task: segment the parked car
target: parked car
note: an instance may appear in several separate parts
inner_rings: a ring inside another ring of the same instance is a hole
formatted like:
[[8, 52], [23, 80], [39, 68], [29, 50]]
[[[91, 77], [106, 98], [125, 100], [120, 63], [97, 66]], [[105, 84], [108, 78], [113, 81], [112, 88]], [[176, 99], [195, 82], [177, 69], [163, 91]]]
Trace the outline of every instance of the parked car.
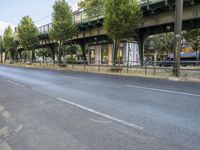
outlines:
[[165, 61], [160, 62], [159, 65], [161, 67], [169, 67], [173, 65], [173, 58], [168, 57], [163, 60]]

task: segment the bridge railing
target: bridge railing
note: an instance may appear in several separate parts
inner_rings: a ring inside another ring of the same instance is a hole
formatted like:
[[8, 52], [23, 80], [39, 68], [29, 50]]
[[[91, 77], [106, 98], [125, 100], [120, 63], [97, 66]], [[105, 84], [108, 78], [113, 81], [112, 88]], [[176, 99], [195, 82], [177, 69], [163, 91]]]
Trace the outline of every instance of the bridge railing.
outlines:
[[[99, 6], [89, 9], [74, 13], [74, 18], [73, 16], [74, 21], [76, 24], [80, 24], [96, 20], [104, 18], [103, 11], [103, 7], [104, 6], [100, 5]], [[166, 1], [164, 0], [141, 0], [139, 3], [140, 6], [143, 7], [151, 5], [157, 3]], [[39, 34], [48, 34], [52, 26], [50, 22], [49, 24], [47, 24], [38, 28], [39, 32]]]

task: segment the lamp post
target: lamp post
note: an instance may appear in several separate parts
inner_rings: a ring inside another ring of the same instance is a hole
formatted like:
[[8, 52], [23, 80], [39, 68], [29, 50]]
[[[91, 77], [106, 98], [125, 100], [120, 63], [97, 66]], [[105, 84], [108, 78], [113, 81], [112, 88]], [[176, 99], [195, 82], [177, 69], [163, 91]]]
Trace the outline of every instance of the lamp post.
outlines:
[[182, 31], [182, 22], [183, 6], [183, 0], [176, 0], [175, 17], [174, 37], [175, 41], [174, 48], [174, 57], [173, 74], [174, 76], [179, 77], [180, 75], [180, 53], [181, 47]]

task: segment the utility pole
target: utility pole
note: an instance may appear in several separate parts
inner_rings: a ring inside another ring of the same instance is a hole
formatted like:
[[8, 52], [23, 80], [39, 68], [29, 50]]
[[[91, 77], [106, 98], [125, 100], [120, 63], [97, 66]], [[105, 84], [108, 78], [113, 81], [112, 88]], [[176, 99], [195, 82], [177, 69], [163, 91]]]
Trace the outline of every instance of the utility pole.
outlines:
[[183, 6], [183, 0], [176, 0], [175, 16], [175, 20], [174, 35], [175, 42], [174, 45], [174, 60], [173, 71], [173, 75], [179, 77], [180, 75], [180, 53], [181, 47], [182, 31], [182, 22]]

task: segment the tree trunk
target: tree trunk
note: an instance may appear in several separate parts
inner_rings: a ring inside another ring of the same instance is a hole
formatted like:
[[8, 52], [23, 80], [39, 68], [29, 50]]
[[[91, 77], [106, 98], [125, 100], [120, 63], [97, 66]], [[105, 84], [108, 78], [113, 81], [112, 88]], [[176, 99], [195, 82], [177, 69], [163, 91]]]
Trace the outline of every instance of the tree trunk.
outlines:
[[154, 67], [153, 74], [156, 75], [156, 71], [157, 61], [157, 49], [154, 54]]
[[7, 53], [9, 52], [5, 51], [5, 55], [4, 62], [6, 62], [7, 58]]
[[0, 60], [2, 64], [3, 62], [2, 50], [0, 55], [1, 59], [0, 57], [1, 60]]
[[84, 62], [85, 64], [87, 60], [85, 50], [86, 46], [86, 42], [85, 41], [81, 41], [80, 44], [80, 45], [82, 52], [83, 58], [82, 58]]
[[32, 58], [31, 59], [33, 63], [36, 59], [35, 56], [35, 50], [36, 49], [32, 50]]
[[27, 60], [27, 50], [25, 50], [25, 53], [24, 58], [25, 56], [24, 61], [25, 63]]
[[113, 52], [113, 64], [115, 67], [116, 64], [118, 51], [119, 47], [120, 41], [119, 39], [115, 39], [113, 43], [113, 49], [114, 47]]
[[42, 50], [42, 61], [44, 64], [45, 60], [45, 56], [43, 55], [45, 55], [44, 51], [44, 47]]
[[62, 41], [59, 42], [58, 55], [58, 63], [60, 64], [62, 60], [61, 61], [62, 51]]
[[18, 51], [19, 50], [15, 49], [14, 58], [15, 62], [17, 59], [18, 55]]
[[51, 53], [52, 57], [53, 63], [55, 63], [55, 51], [53, 47], [54, 46], [50, 46]]
[[11, 57], [12, 61], [15, 59], [15, 52], [10, 52]]
[[19, 51], [19, 55], [21, 62], [22, 60], [22, 51]]

